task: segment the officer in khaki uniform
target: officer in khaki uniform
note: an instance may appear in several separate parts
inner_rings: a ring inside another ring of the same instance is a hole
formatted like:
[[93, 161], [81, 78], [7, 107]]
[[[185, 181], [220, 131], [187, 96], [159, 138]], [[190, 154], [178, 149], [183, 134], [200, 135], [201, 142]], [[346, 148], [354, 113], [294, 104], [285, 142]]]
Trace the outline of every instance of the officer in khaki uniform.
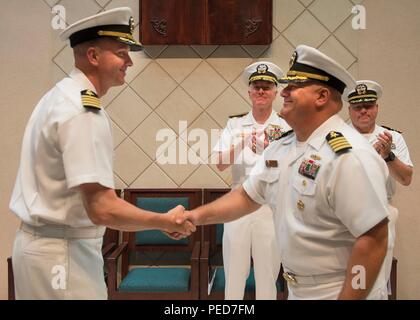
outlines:
[[13, 250], [13, 268], [15, 279], [16, 299], [107, 299], [107, 292], [103, 274], [103, 261], [101, 253], [102, 239], [106, 226], [116, 229], [131, 231], [147, 229], [160, 229], [187, 235], [196, 228], [190, 224], [176, 225], [175, 218], [183, 211], [179, 206], [164, 215], [141, 210], [117, 197], [114, 190], [113, 167], [113, 143], [110, 118], [102, 108], [100, 99], [110, 87], [124, 84], [125, 70], [133, 64], [129, 55], [130, 49], [134, 51], [140, 50], [141, 46], [132, 36], [134, 26], [131, 9], [124, 7], [104, 12], [84, 19], [75, 23], [61, 33], [62, 40], [69, 39], [74, 52], [76, 68], [65, 78], [59, 82], [43, 97], [35, 108], [26, 127], [22, 145], [20, 165], [9, 208], [23, 221], [16, 235]]
[[[259, 61], [246, 67], [243, 74], [243, 80], [249, 87], [249, 96], [252, 103], [252, 110], [247, 113], [230, 117], [219, 141], [213, 151], [218, 153], [219, 158], [218, 169], [224, 170], [231, 165], [233, 178], [232, 189], [240, 187], [247, 177], [255, 163], [264, 149], [270, 142], [280, 138], [291, 127], [272, 109], [272, 104], [277, 95], [278, 80], [283, 74], [280, 68], [271, 62]], [[236, 300], [243, 299], [246, 281], [250, 272], [251, 255], [253, 260], [256, 289], [256, 299], [276, 299], [277, 295], [276, 283], [280, 267], [280, 261], [273, 224], [273, 215], [271, 209], [265, 205], [255, 212], [239, 219], [225, 224], [223, 238], [223, 258], [226, 283], [225, 288], [225, 300]], [[233, 152], [233, 162], [229, 160]]]
[[[387, 183], [387, 192], [389, 203], [390, 216], [389, 217], [389, 237], [388, 250], [384, 265], [386, 275], [389, 279], [392, 264], [393, 250], [395, 243], [395, 232], [396, 222], [398, 215], [398, 209], [392, 206], [392, 198], [396, 190], [396, 181], [407, 187], [411, 182], [413, 171], [413, 164], [410, 158], [408, 147], [401, 133], [386, 126], [380, 126], [376, 124], [376, 120], [379, 108], [378, 101], [382, 97], [383, 90], [380, 84], [374, 81], [368, 80], [359, 80], [355, 88], [348, 91], [347, 97], [349, 114], [351, 121], [350, 126], [354, 128], [362, 134], [382, 157], [387, 164], [390, 174]], [[389, 286], [389, 294], [391, 292]]]
[[280, 254], [285, 271], [284, 276], [288, 283], [289, 299], [387, 299], [386, 275], [380, 271], [387, 250], [388, 210], [385, 184], [389, 174], [386, 164], [365, 139], [336, 114], [342, 109], [341, 95], [346, 87], [355, 87], [355, 80], [342, 66], [316, 49], [301, 44], [296, 49], [291, 60], [289, 73], [279, 81], [288, 83], [281, 93], [284, 103], [280, 113], [294, 131], [271, 144], [257, 162], [248, 178], [242, 186], [214, 202], [187, 213], [186, 217], [196, 224], [208, 224], [234, 220], [257, 209], [264, 204], [269, 204], [274, 213], [274, 219]]

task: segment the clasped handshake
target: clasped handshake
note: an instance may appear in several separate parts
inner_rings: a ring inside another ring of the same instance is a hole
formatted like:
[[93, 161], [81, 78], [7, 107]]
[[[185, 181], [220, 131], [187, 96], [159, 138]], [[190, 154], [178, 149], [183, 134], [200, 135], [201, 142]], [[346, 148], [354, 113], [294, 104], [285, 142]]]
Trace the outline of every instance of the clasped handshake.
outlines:
[[178, 205], [178, 206], [170, 210], [166, 215], [168, 219], [168, 225], [166, 228], [162, 228], [162, 232], [169, 237], [173, 239], [178, 240], [189, 236], [196, 231], [196, 226], [198, 223], [197, 217], [193, 211], [187, 211], [182, 205]]

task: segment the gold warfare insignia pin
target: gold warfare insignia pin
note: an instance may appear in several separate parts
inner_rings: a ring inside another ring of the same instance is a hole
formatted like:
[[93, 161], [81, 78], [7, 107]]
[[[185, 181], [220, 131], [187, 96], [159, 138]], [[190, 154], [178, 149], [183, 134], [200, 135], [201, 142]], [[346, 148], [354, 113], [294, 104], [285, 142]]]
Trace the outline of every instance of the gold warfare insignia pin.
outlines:
[[352, 147], [347, 140], [340, 132], [332, 131], [326, 136], [326, 139], [328, 143], [334, 152], [338, 154], [341, 154], [351, 149], [352, 149]]
[[366, 94], [368, 87], [367, 89], [367, 85], [363, 84], [358, 84], [360, 85], [357, 85], [355, 89], [358, 95], [362, 95]]
[[268, 66], [265, 64], [261, 64], [257, 66], [257, 73], [259, 74], [263, 74], [267, 73], [268, 69]]
[[316, 161], [322, 160], [321, 159], [321, 157], [319, 155], [313, 154], [309, 156], [311, 157], [310, 158]]

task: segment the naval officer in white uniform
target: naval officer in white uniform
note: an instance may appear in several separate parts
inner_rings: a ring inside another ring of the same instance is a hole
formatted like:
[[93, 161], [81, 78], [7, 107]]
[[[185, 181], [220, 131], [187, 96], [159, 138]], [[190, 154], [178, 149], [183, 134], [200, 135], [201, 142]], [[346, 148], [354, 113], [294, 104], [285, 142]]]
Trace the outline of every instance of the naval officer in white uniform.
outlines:
[[[357, 82], [356, 87], [349, 91], [347, 97], [349, 114], [351, 121], [350, 125], [363, 135], [381, 156], [387, 164], [390, 174], [387, 184], [387, 190], [390, 214], [389, 219], [389, 233], [388, 250], [385, 264], [384, 262], [385, 273], [389, 279], [391, 271], [393, 254], [393, 250], [395, 245], [396, 229], [396, 222], [398, 215], [398, 209], [392, 205], [392, 198], [396, 191], [396, 180], [402, 185], [407, 186], [411, 183], [413, 172], [413, 164], [410, 158], [409, 150], [401, 132], [386, 126], [381, 126], [376, 123], [379, 109], [378, 101], [381, 97], [383, 92], [382, 86], [377, 82], [369, 80], [361, 80]], [[389, 294], [391, 292], [389, 285]]]
[[355, 80], [341, 65], [316, 49], [300, 44], [293, 53], [289, 73], [279, 81], [288, 83], [281, 93], [285, 103], [280, 113], [294, 131], [271, 144], [257, 162], [248, 178], [242, 186], [213, 202], [187, 213], [188, 219], [197, 225], [231, 221], [254, 211], [264, 204], [269, 204], [273, 211], [278, 244], [288, 286], [290, 299], [387, 299], [386, 276], [380, 272], [387, 249], [388, 233], [388, 208], [385, 184], [389, 174], [385, 162], [362, 136], [344, 122], [337, 114], [342, 109], [342, 97], [345, 87], [355, 87]]
[[[282, 70], [275, 64], [265, 61], [258, 61], [245, 68], [243, 75], [243, 80], [249, 88], [248, 92], [252, 105], [251, 111], [240, 115], [230, 117], [219, 141], [214, 148], [214, 152], [218, 153], [218, 169], [222, 171], [229, 167], [232, 167], [232, 189], [238, 188], [246, 179], [255, 163], [265, 148], [271, 142], [279, 138], [291, 128], [273, 109], [273, 104], [278, 92], [278, 80], [283, 74]], [[269, 206], [265, 205], [252, 214], [224, 224], [223, 243], [223, 260], [226, 283], [225, 284], [225, 300], [236, 300], [243, 299], [247, 277], [249, 276], [252, 256], [256, 290], [256, 299], [277, 299], [276, 283], [280, 267], [280, 260], [276, 240], [273, 222], [273, 214]]]
[[13, 265], [16, 299], [107, 299], [107, 292], [103, 274], [103, 261], [101, 253], [102, 239], [106, 226], [116, 229], [131, 231], [157, 228], [187, 235], [196, 228], [191, 225], [175, 225], [175, 217], [183, 211], [178, 206], [168, 214], [158, 214], [141, 210], [117, 197], [114, 190], [113, 167], [113, 141], [110, 120], [99, 99], [112, 87], [123, 85], [127, 67], [133, 66], [128, 51], [138, 51], [142, 46], [132, 37], [134, 26], [131, 9], [124, 7], [104, 12], [76, 22], [63, 31], [60, 37], [64, 40], [69, 39], [74, 52], [75, 68], [68, 77], [59, 82], [43, 97], [35, 108], [26, 127], [22, 145], [20, 165], [10, 203], [10, 208], [22, 221], [20, 228], [17, 232], [13, 249]]

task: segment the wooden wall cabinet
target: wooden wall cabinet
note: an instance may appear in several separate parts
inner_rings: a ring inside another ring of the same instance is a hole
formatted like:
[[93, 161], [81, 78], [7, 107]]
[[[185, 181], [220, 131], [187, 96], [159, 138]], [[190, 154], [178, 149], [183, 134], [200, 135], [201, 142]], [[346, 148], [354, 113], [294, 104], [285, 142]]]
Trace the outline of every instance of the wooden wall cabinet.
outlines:
[[164, 44], [175, 45], [198, 45], [231, 44], [266, 45], [272, 43], [272, 0], [140, 0], [140, 41], [145, 45], [160, 45]]

